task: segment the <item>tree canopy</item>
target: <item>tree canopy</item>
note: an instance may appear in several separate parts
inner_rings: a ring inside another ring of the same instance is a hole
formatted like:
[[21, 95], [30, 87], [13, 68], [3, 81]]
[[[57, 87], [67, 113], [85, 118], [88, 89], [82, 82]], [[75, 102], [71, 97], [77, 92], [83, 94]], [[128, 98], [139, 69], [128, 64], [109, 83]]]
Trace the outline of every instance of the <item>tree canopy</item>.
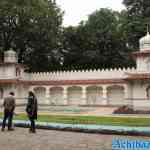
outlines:
[[23, 62], [29, 66], [30, 70], [35, 71], [41, 71], [50, 70], [52, 66], [53, 60], [56, 56], [58, 52], [59, 48], [60, 35], [62, 21], [62, 17], [63, 13], [62, 12], [55, 2], [48, 0], [29, 0], [31, 1], [25, 0], [1, 0], [0, 3], [0, 46], [3, 51], [7, 50], [11, 48], [17, 51], [19, 58], [19, 62]]
[[150, 2], [147, 0], [123, 0], [123, 4], [128, 8], [120, 12], [114, 11], [110, 9], [104, 8], [95, 11], [89, 15], [87, 21], [81, 21], [78, 26], [62, 27], [63, 11], [58, 6], [54, 0], [0, 0], [0, 53], [13, 48], [18, 54], [19, 58], [19, 62], [25, 64], [29, 67], [29, 71], [50, 71], [57, 70], [80, 69], [94, 69], [135, 66], [135, 63], [131, 57], [131, 52], [138, 50], [139, 46], [138, 40], [145, 34], [147, 25], [150, 25]]
[[145, 32], [147, 31], [146, 29], [149, 24], [150, 26], [150, 1], [146, 0], [123, 0], [123, 4], [126, 6], [127, 10], [127, 17], [126, 19], [127, 21], [124, 26], [125, 26], [126, 29], [125, 30], [127, 34], [128, 39], [128, 43], [132, 49], [138, 49], [139, 45], [138, 46], [138, 41], [140, 37], [144, 36]]
[[130, 54], [130, 50], [127, 46], [126, 44], [127, 40], [122, 29], [123, 23], [127, 22], [121, 18], [125, 17], [126, 13], [125, 12], [121, 14], [117, 12], [113, 11], [109, 9], [101, 9], [94, 12], [90, 15], [89, 16], [87, 21], [81, 22], [79, 26], [75, 27], [69, 27], [64, 30], [64, 35], [65, 39], [63, 44], [66, 51], [64, 53], [64, 65], [69, 66], [75, 67], [77, 69], [83, 68], [87, 69], [96, 68], [106, 68], [123, 67], [131, 66], [134, 64], [129, 54]]

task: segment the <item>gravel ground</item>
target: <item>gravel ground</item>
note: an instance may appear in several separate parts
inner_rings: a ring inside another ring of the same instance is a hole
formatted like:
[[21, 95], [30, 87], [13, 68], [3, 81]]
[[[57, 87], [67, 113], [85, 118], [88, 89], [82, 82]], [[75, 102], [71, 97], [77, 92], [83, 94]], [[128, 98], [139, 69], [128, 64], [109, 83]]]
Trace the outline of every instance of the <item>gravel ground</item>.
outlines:
[[129, 139], [136, 140], [149, 140], [150, 138], [150, 137], [146, 137], [124, 136], [113, 135], [95, 134], [91, 134], [75, 132], [69, 132], [50, 130], [42, 130], [38, 129], [36, 134], [32, 134], [28, 132], [28, 129], [24, 128], [15, 128], [15, 131], [9, 131], [1, 132], [0, 130], [0, 150], [112, 150], [112, 139], [117, 138]]

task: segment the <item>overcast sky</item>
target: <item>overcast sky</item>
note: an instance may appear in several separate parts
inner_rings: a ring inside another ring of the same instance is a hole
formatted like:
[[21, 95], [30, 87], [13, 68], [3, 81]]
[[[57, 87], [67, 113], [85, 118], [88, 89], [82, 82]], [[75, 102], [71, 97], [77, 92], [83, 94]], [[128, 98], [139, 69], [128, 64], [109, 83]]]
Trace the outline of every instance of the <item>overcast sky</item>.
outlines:
[[125, 7], [122, 5], [122, 1], [124, 0], [56, 0], [57, 4], [61, 7], [61, 9], [65, 11], [64, 20], [63, 24], [64, 26], [73, 25], [78, 25], [78, 23], [82, 20], [88, 19], [87, 18], [87, 16], [97, 9], [104, 8], [110, 8], [114, 10], [119, 10], [119, 11], [123, 9]]

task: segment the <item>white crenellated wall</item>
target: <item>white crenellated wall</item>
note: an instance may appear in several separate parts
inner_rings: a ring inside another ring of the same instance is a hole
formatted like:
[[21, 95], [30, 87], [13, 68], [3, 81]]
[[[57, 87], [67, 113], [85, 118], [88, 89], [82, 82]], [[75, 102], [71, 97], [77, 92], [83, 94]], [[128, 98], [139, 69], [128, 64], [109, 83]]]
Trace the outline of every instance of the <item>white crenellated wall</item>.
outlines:
[[21, 78], [24, 80], [56, 80], [82, 80], [87, 79], [85, 80], [92, 79], [120, 79], [125, 77], [125, 72], [136, 72], [136, 69], [134, 68], [122, 68], [124, 69], [118, 68], [120, 69], [116, 69], [96, 70], [89, 70], [73, 71], [61, 71], [53, 72], [37, 73], [25, 73], [23, 77]]

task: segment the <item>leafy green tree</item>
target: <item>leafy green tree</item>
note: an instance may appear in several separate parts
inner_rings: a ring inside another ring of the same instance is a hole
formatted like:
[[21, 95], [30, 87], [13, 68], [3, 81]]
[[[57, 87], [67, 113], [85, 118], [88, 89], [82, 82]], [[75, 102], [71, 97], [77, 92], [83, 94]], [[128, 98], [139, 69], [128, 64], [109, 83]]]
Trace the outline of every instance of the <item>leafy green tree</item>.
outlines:
[[62, 17], [63, 14], [60, 9], [56, 4], [56, 3], [51, 0], [12, 0], [1, 0], [0, 3], [0, 45], [1, 49], [6, 50], [12, 48], [18, 52], [19, 58], [19, 62], [24, 62], [22, 63], [27, 64], [32, 71], [44, 71], [53, 69], [52, 64], [54, 59], [58, 63], [60, 62], [57, 59], [59, 52], [61, 31]]
[[126, 6], [127, 10], [126, 23], [124, 24], [125, 28], [124, 28], [126, 33], [127, 33], [129, 47], [132, 49], [136, 50], [139, 49], [139, 42], [138, 44], [139, 38], [140, 38], [145, 35], [146, 29], [148, 24], [149, 26], [150, 24], [150, 15], [149, 17], [150, 11], [150, 1], [146, 0], [123, 0], [123, 4]]
[[89, 16], [87, 21], [81, 22], [79, 26], [77, 27], [70, 27], [66, 29], [65, 30], [65, 35], [64, 33], [65, 41], [64, 39], [65, 46], [64, 65], [70, 65], [80, 69], [81, 68], [85, 69], [100, 68], [106, 68], [121, 67], [125, 66], [125, 67], [134, 65], [134, 64], [130, 56], [130, 50], [127, 46], [127, 40], [125, 35], [122, 29], [122, 24], [126, 21], [121, 18], [126, 14], [121, 14], [117, 12], [113, 11], [109, 9], [101, 9], [94, 12], [90, 15]]
[[63, 67], [67, 69], [78, 69], [83, 68], [83, 64], [82, 61], [85, 61], [83, 57], [83, 49], [82, 49], [85, 42], [86, 41], [82, 40], [82, 37], [84, 37], [84, 33], [81, 33], [81, 35], [78, 31], [78, 27], [74, 27], [70, 26], [71, 27], [64, 28], [63, 33], [63, 41], [62, 39], [63, 47], [63, 52], [62, 50], [63, 58], [64, 58], [63, 61]]
[[150, 11], [150, 1], [148, 0], [123, 0], [123, 3], [127, 8], [131, 16], [132, 15], [141, 15], [145, 17], [149, 17]]

